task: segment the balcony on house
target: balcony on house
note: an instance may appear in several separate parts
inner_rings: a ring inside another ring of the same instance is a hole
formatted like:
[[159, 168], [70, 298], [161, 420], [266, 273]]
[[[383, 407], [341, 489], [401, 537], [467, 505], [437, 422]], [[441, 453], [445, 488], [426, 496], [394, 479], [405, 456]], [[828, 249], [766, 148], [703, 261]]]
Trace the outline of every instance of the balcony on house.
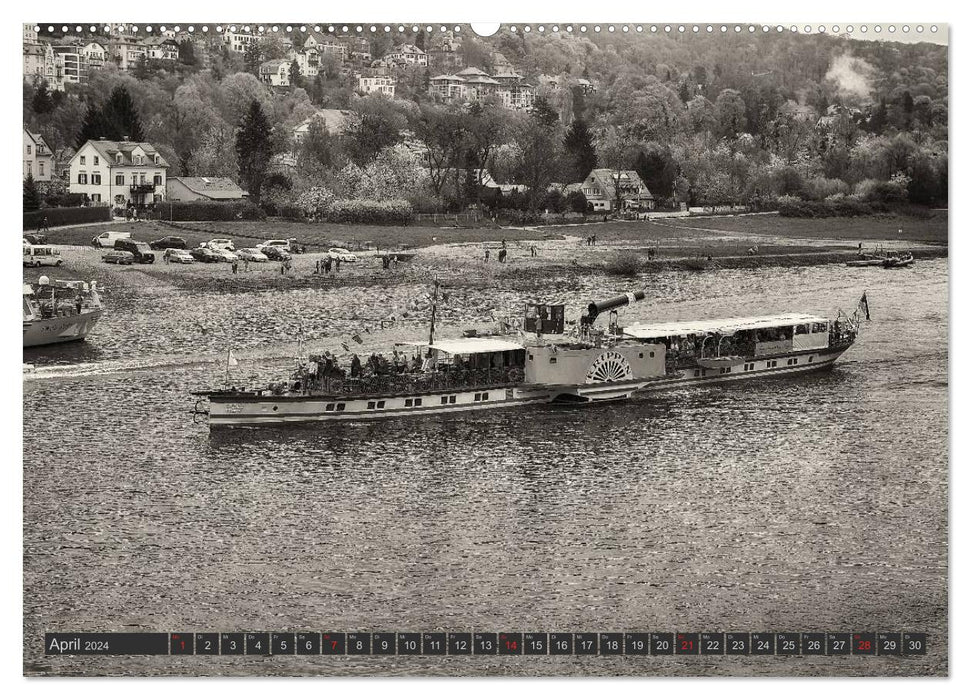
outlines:
[[155, 189], [155, 183], [142, 183], [140, 184], [131, 184], [130, 190], [133, 195], [142, 194], [147, 194], [154, 193]]

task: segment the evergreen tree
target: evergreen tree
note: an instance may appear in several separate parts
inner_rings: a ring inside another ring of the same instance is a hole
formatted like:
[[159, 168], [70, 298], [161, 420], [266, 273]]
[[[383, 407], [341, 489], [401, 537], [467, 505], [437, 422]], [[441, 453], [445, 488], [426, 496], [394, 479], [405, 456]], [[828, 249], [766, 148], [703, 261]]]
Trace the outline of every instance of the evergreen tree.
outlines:
[[183, 65], [194, 66], [197, 64], [197, 59], [195, 55], [195, 51], [193, 42], [187, 39], [180, 42], [178, 46], [179, 60]]
[[23, 209], [25, 212], [30, 211], [35, 211], [39, 209], [41, 200], [39, 191], [31, 173], [23, 180]]
[[540, 96], [535, 98], [532, 108], [530, 112], [532, 118], [546, 129], [552, 129], [559, 121], [558, 113], [550, 105], [546, 98]]
[[136, 62], [134, 69], [134, 76], [139, 80], [146, 80], [150, 78], [152, 73], [147, 56], [143, 53]]
[[31, 105], [35, 114], [45, 114], [50, 112], [54, 109], [55, 105], [46, 81], [41, 80], [38, 84]]
[[653, 142], [647, 146], [646, 150], [640, 150], [634, 160], [633, 167], [650, 192], [659, 200], [667, 199], [673, 195], [674, 183], [679, 174], [680, 170], [669, 149]]
[[251, 73], [259, 78], [259, 72], [260, 66], [263, 61], [263, 52], [261, 47], [258, 42], [254, 41], [247, 45], [244, 54], [243, 60], [246, 71]]
[[78, 149], [89, 140], [95, 140], [101, 138], [113, 138], [108, 132], [108, 128], [104, 121], [101, 109], [89, 102], [83, 119], [81, 128], [77, 136], [75, 144]]
[[290, 85], [293, 90], [303, 87], [304, 80], [301, 72], [299, 62], [293, 58], [290, 63], [289, 75]]
[[241, 181], [248, 191], [251, 199], [259, 202], [260, 192], [268, 169], [271, 156], [271, 128], [259, 102], [253, 100], [237, 131], [235, 145]]
[[101, 110], [101, 117], [103, 126], [107, 133], [101, 134], [110, 140], [126, 140], [139, 142], [145, 140], [138, 112], [131, 97], [126, 88], [120, 86], [115, 88]]
[[881, 98], [880, 102], [874, 110], [869, 121], [869, 130], [875, 134], [881, 134], [885, 127], [887, 122], [887, 109], [885, 99]]
[[564, 145], [567, 164], [566, 165], [565, 180], [570, 183], [583, 181], [597, 165], [597, 156], [592, 136], [585, 122], [580, 119], [575, 119], [568, 130], [564, 139]]

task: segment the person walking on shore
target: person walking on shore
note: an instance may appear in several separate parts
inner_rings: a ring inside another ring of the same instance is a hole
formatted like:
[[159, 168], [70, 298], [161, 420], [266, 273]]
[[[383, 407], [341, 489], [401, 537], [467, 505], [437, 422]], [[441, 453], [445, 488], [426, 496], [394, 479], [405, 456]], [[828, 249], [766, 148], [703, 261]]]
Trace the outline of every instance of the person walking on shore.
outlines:
[[235, 260], [232, 263], [232, 272], [234, 275], [238, 273], [238, 262], [239, 261]]
[[340, 271], [341, 259], [342, 258], [338, 257], [335, 260], [335, 272], [339, 273]]
[[485, 261], [489, 261], [490, 257], [490, 251], [487, 247], [485, 250], [485, 254], [484, 255]]
[[249, 261], [250, 260], [246, 259], [244, 261], [244, 272], [248, 272], [249, 270]]

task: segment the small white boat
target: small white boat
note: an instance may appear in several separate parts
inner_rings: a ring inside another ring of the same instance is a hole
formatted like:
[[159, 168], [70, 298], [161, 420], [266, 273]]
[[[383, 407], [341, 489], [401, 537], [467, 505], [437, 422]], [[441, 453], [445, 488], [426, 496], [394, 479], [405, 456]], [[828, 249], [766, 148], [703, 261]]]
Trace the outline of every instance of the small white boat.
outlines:
[[36, 285], [23, 285], [23, 348], [81, 340], [89, 334], [101, 316], [103, 309], [95, 282], [51, 280], [43, 275]]

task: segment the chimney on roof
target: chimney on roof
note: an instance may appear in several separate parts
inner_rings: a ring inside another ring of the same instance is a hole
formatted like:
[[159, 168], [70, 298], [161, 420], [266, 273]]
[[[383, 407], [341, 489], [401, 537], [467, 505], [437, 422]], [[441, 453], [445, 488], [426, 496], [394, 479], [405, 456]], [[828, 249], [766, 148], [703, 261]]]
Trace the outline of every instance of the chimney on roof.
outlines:
[[127, 135], [125, 135], [122, 137], [122, 141], [124, 142], [128, 142], [130, 139], [131, 138]]

